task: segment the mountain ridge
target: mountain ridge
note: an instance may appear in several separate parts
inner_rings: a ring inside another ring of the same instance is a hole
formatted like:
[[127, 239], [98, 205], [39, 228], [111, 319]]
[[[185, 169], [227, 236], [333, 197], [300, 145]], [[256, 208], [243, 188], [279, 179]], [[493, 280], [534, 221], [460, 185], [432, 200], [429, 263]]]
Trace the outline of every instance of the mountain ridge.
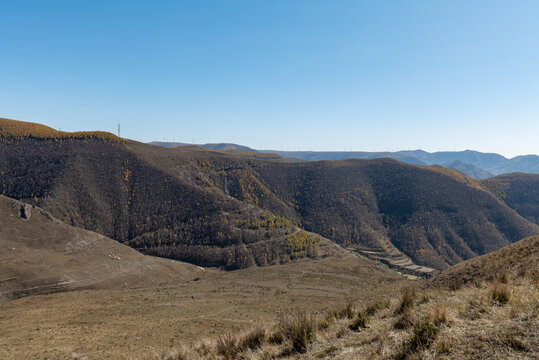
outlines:
[[153, 141], [152, 145], [169, 147], [178, 146], [197, 146], [209, 149], [239, 149], [252, 152], [273, 153], [286, 158], [293, 158], [308, 161], [333, 160], [340, 160], [353, 158], [361, 159], [389, 158], [415, 165], [440, 165], [446, 167], [452, 167], [475, 179], [482, 179], [508, 173], [518, 172], [539, 173], [539, 155], [521, 155], [510, 158], [494, 153], [485, 153], [473, 150], [428, 152], [421, 150], [405, 150], [390, 152], [340, 151], [294, 151], [272, 150], [259, 150], [244, 146], [230, 143], [212, 144], [198, 144], [172, 143]]

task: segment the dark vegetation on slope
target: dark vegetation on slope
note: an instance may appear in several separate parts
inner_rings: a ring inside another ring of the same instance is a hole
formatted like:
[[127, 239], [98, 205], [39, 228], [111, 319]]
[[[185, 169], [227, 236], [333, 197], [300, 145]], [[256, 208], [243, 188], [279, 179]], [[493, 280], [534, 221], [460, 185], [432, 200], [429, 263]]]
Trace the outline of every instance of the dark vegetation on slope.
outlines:
[[344, 245], [367, 245], [371, 247], [380, 247], [388, 240], [418, 263], [440, 269], [472, 257], [489, 252], [537, 232], [538, 228], [516, 215], [513, 211], [486, 192], [462, 181], [450, 172], [412, 166], [387, 159], [367, 161], [355, 160], [294, 164], [266, 164], [256, 169], [271, 190], [297, 209], [303, 226], [307, 229], [321, 234]]
[[[231, 269], [242, 268], [257, 264], [262, 265], [290, 261], [291, 251], [286, 245], [286, 235], [296, 230], [293, 222], [258, 209], [245, 209], [245, 205], [215, 189], [202, 179], [188, 180], [167, 172], [141, 159], [121, 141], [109, 141], [107, 137], [87, 138], [37, 136], [33, 132], [30, 137], [14, 137], [4, 136], [0, 141], [0, 188], [2, 194], [42, 207], [67, 223], [100, 233], [150, 254], [165, 256], [210, 266], [224, 266]], [[256, 227], [246, 224], [258, 222]]]
[[474, 182], [450, 170], [412, 166], [392, 160], [286, 163], [277, 158], [257, 158], [253, 153], [212, 151], [192, 147], [162, 148], [130, 141], [110, 141], [106, 138], [40, 137], [30, 134], [24, 138], [3, 136], [0, 142], [0, 188], [3, 194], [41, 206], [63, 221], [98, 232], [150, 254], [180, 259], [202, 265], [221, 266], [231, 269], [286, 262], [299, 255], [319, 256], [318, 244], [307, 240], [297, 249], [291, 248], [289, 239], [298, 225], [345, 246], [386, 249], [395, 246], [418, 263], [441, 269], [458, 262], [497, 249], [538, 231], [538, 227], [526, 221]]
[[481, 181], [481, 185], [513, 209], [523, 217], [532, 222], [539, 224], [539, 174], [512, 173], [502, 175]]

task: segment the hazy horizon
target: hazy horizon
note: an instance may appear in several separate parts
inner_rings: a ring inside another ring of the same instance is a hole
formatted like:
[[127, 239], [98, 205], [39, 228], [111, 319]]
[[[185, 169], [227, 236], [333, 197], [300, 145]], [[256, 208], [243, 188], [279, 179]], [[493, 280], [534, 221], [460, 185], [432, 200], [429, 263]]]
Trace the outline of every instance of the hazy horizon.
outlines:
[[419, 149], [431, 152], [472, 150], [500, 154], [508, 158], [519, 155], [538, 154], [539, 114], [539, 24], [536, 20], [539, 3], [530, 0], [511, 4], [501, 1], [454, 2], [446, 3], [429, 1], [372, 3], [349, 1], [330, 3], [324, 1], [272, 2], [228, 1], [186, 2], [164, 1], [157, 3], [129, 2], [5, 1], [0, 4], [0, 41], [4, 55], [0, 59], [0, 116], [41, 123], [64, 131], [97, 130], [115, 132], [121, 122], [121, 136], [145, 142], [164, 141], [207, 143], [231, 142], [259, 149], [315, 151], [391, 151]]

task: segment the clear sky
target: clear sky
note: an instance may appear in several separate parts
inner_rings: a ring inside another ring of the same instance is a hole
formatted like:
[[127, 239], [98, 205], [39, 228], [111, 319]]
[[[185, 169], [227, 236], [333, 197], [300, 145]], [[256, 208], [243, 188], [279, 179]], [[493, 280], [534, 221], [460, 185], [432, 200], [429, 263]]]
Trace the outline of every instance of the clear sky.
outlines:
[[379, 151], [420, 148], [428, 151], [473, 149], [507, 155], [539, 153], [539, 1], [439, 1], [241, 0], [114, 1], [88, 0], [42, 1], [0, 0], [0, 116], [43, 123], [64, 130], [102, 130], [115, 132], [120, 121], [123, 136], [142, 141], [162, 140], [188, 142], [233, 142], [260, 149], [295, 150], [356, 150]]

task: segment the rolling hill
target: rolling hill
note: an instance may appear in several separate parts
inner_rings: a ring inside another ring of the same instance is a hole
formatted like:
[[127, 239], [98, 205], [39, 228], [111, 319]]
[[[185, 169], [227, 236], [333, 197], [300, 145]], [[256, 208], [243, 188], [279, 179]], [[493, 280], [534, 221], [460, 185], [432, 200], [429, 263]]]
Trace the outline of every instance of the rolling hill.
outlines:
[[182, 260], [205, 266], [222, 266], [228, 269], [283, 263], [303, 257], [318, 257], [332, 251], [325, 239], [310, 235], [300, 229], [315, 233], [369, 257], [396, 266], [411, 268], [416, 264], [442, 269], [461, 261], [489, 252], [538, 232], [539, 227], [525, 220], [474, 181], [456, 172], [437, 167], [415, 166], [388, 159], [309, 162], [283, 162], [282, 158], [235, 150], [216, 151], [192, 147], [164, 148], [117, 138], [112, 135], [105, 137], [84, 133], [59, 133], [49, 128], [5, 119], [0, 122], [0, 188], [3, 194], [41, 207], [68, 224], [94, 231], [131, 246], [145, 253]]
[[29, 295], [42, 294], [79, 289], [98, 288], [102, 289], [113, 288], [129, 288], [175, 282], [191, 279], [200, 273], [200, 269], [192, 265], [143, 255], [127, 246], [93, 232], [69, 226], [55, 219], [48, 213], [40, 209], [0, 195], [0, 302]]
[[434, 276], [427, 281], [428, 286], [435, 287], [447, 287], [445, 288], [460, 286], [465, 284], [508, 277], [515, 277], [521, 274], [527, 274], [532, 278], [539, 276], [539, 236], [537, 235], [519, 241], [488, 254], [477, 257], [457, 264]]

